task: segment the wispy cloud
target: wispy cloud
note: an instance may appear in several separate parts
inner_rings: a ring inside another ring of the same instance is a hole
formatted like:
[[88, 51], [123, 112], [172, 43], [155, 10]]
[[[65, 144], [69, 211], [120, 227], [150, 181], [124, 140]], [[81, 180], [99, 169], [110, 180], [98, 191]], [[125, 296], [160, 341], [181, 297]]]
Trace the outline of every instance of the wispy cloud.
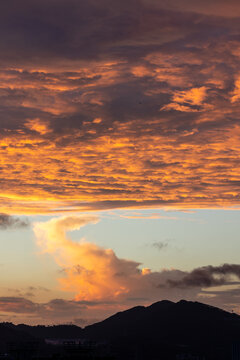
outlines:
[[143, 213], [138, 213], [136, 214], [121, 214], [120, 217], [130, 219], [141, 219], [152, 220], [156, 219], [171, 220], [179, 220], [179, 218], [174, 216], [166, 216], [156, 213], [145, 214]]
[[152, 246], [158, 250], [160, 251], [165, 249], [167, 248], [169, 244], [166, 242], [161, 241], [157, 241], [157, 242], [152, 243]]

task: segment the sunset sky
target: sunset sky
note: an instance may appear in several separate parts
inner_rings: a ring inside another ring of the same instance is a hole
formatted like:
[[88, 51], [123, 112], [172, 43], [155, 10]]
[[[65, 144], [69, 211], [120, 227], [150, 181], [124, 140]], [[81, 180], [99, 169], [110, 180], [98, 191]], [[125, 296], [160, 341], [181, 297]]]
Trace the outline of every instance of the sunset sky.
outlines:
[[101, 320], [114, 313], [136, 305], [148, 305], [161, 299], [178, 300], [183, 298], [207, 303], [240, 313], [240, 194], [240, 2], [236, 0], [44, 0], [9, 0], [0, 2], [0, 292], [0, 321], [11, 321], [15, 323], [44, 324], [72, 323], [82, 326]]

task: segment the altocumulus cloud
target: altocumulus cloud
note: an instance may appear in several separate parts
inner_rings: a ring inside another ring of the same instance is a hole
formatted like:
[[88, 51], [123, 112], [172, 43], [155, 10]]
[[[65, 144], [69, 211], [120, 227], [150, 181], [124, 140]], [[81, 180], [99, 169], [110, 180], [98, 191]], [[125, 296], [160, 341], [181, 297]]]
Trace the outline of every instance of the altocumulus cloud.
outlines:
[[11, 0], [0, 3], [0, 79], [1, 135], [0, 144], [1, 170], [1, 212], [24, 213], [43, 213], [56, 211], [142, 207], [173, 207], [182, 208], [239, 206], [239, 159], [240, 64], [239, 19], [235, 17], [239, 12], [239, 3], [235, 1], [197, 1], [183, 0], [176, 1], [134, 0], [115, 2], [108, 0], [68, 0], [50, 1]]

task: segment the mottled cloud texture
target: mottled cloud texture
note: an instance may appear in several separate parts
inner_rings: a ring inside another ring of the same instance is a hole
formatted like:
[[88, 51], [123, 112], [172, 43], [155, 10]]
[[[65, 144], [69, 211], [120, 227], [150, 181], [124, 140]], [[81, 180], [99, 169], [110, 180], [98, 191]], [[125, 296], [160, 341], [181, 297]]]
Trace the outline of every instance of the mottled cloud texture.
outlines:
[[115, 2], [108, 0], [36, 0], [9, 0], [0, 2], [0, 155], [1, 162], [0, 195], [1, 212], [24, 213], [38, 213], [74, 210], [102, 209], [134, 207], [173, 207], [178, 208], [239, 206], [240, 104], [240, 21], [240, 7], [237, 1], [197, 1], [126, 0]]

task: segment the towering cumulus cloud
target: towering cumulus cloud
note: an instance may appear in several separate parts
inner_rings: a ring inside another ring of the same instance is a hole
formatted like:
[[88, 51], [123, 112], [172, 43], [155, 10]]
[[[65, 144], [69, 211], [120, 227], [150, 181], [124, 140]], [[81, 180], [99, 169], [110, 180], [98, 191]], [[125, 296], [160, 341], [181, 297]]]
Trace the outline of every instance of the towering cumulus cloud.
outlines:
[[36, 224], [34, 229], [39, 245], [43, 251], [52, 254], [57, 264], [63, 268], [66, 276], [60, 280], [63, 289], [76, 292], [76, 300], [102, 300], [113, 299], [129, 292], [131, 281], [135, 281], [142, 274], [138, 268], [139, 263], [118, 258], [111, 249], [104, 249], [94, 244], [82, 240], [78, 243], [73, 241], [66, 236], [66, 231], [75, 230], [89, 223], [96, 223], [99, 218], [91, 216], [81, 217], [73, 216], [71, 217], [63, 217], [59, 219], [54, 219], [46, 223], [40, 223]]
[[174, 300], [183, 297], [194, 297], [202, 291], [200, 289], [220, 285], [234, 284], [234, 276], [239, 281], [239, 272], [240, 266], [227, 264], [217, 267], [209, 266], [195, 269], [190, 273], [173, 269], [154, 272], [147, 268], [140, 268], [140, 263], [130, 260], [118, 258], [112, 249], [105, 249], [95, 244], [87, 242], [83, 239], [79, 242], [72, 241], [66, 234], [66, 232], [78, 229], [85, 225], [98, 222], [98, 217], [92, 216], [71, 216], [52, 219], [45, 223], [35, 223], [34, 230], [38, 244], [44, 253], [50, 253], [56, 262], [61, 268], [64, 275], [59, 281], [63, 290], [75, 293], [75, 301], [111, 302], [127, 302], [132, 299], [136, 299], [148, 301], [158, 300], [166, 297]]
[[[125, 304], [131, 304], [131, 299], [150, 302], [166, 296], [177, 300], [182, 293], [177, 290], [158, 285], [164, 284], [169, 280], [179, 280], [182, 276], [182, 272], [175, 270], [165, 270], [158, 272], [153, 272], [147, 268], [140, 268], [140, 263], [130, 260], [118, 258], [112, 249], [105, 249], [95, 244], [87, 242], [83, 239], [79, 242], [72, 241], [66, 234], [67, 231], [75, 230], [80, 228], [85, 225], [98, 222], [98, 218], [94, 216], [72, 216], [53, 219], [45, 223], [35, 223], [34, 230], [38, 244], [44, 253], [48, 253], [52, 255], [57, 264], [61, 267], [64, 277], [58, 279], [63, 290], [75, 293], [75, 301], [111, 302], [125, 302]], [[198, 290], [189, 289], [184, 289], [184, 296], [196, 294]]]
[[[42, 255], [49, 253], [60, 268], [58, 275], [62, 298], [50, 298], [43, 302], [33, 300], [34, 293], [39, 293], [39, 289], [32, 286], [26, 289], [16, 289], [14, 294], [0, 297], [0, 310], [5, 314], [14, 313], [20, 319], [25, 314], [29, 314], [30, 322], [34, 318], [36, 323], [54, 321], [66, 321], [78, 319], [76, 323], [88, 323], [96, 319], [101, 319], [118, 311], [139, 304], [146, 305], [162, 299], [179, 300], [183, 298], [188, 299], [203, 300], [208, 303], [226, 308], [239, 310], [239, 304], [240, 264], [226, 264], [218, 266], [207, 266], [196, 268], [189, 272], [175, 269], [162, 269], [159, 263], [159, 271], [152, 271], [148, 268], [142, 268], [139, 262], [128, 259], [119, 258], [112, 249], [106, 249], [83, 239], [76, 241], [69, 237], [68, 232], [80, 229], [86, 225], [96, 224], [99, 220], [98, 216], [88, 215], [81, 216], [69, 216], [54, 218], [47, 222], [39, 222], [34, 224], [34, 229], [36, 240]], [[156, 242], [152, 245], [161, 250], [165, 248], [167, 244], [160, 242]]]

